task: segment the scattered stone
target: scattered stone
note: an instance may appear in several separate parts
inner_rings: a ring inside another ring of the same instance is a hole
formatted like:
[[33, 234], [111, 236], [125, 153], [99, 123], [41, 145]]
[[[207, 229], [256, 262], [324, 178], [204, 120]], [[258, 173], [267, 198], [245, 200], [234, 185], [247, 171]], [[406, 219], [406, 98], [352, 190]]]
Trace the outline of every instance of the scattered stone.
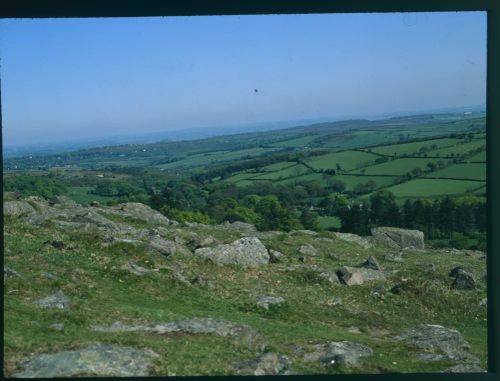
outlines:
[[488, 372], [477, 364], [458, 364], [444, 370], [443, 373], [483, 373]]
[[387, 254], [384, 258], [386, 261], [393, 262], [403, 262], [403, 252], [399, 251], [401, 252]]
[[15, 276], [20, 277], [19, 273], [11, 268], [8, 268], [10, 267], [4, 265], [4, 277], [10, 277]]
[[176, 254], [177, 250], [177, 245], [175, 242], [159, 237], [152, 237], [149, 241], [149, 246], [156, 251], [163, 255], [167, 257]]
[[43, 276], [46, 278], [50, 279], [51, 280], [58, 280], [59, 278], [55, 275], [49, 272], [43, 272], [42, 275]]
[[269, 251], [270, 261], [272, 263], [277, 263], [281, 262], [284, 256], [281, 252], [274, 250], [270, 249]]
[[399, 248], [406, 248], [425, 249], [424, 238], [424, 233], [418, 230], [412, 230], [390, 227], [378, 227], [370, 229], [374, 239], [383, 242], [392, 247]]
[[42, 308], [68, 309], [70, 308], [69, 300], [63, 292], [60, 290], [53, 294], [38, 300], [34, 301], [33, 304], [35, 304]]
[[181, 332], [195, 334], [215, 334], [224, 337], [229, 337], [235, 339], [240, 343], [246, 345], [248, 348], [259, 351], [263, 350], [265, 346], [260, 336], [253, 328], [233, 322], [221, 319], [213, 318], [194, 318], [190, 319], [161, 323], [155, 323], [147, 325], [127, 325], [117, 322], [109, 326], [104, 326], [100, 325], [92, 327], [92, 330], [100, 332], [144, 332], [156, 334], [164, 334]]
[[321, 278], [325, 280], [331, 284], [340, 284], [340, 281], [338, 276], [334, 273], [326, 271], [322, 271], [317, 275]]
[[268, 296], [258, 296], [257, 299], [257, 307], [267, 310], [272, 306], [280, 306], [284, 304], [286, 302], [284, 298], [280, 297]]
[[347, 328], [347, 332], [354, 334], [361, 334], [361, 332], [359, 328], [354, 326]]
[[458, 275], [459, 271], [465, 271], [465, 270], [462, 266], [458, 266], [454, 268], [449, 272], [449, 276], [452, 277], [456, 277]]
[[354, 270], [354, 271], [351, 270], [347, 267], [343, 267], [337, 271], [338, 278], [345, 284], [349, 286], [358, 285], [360, 285], [364, 283], [363, 275], [359, 272]]
[[381, 268], [378, 262], [373, 256], [369, 256], [366, 261], [362, 264], [362, 267], [369, 269], [377, 270], [381, 270]]
[[186, 286], [192, 286], [191, 282], [190, 282], [185, 278], [183, 274], [177, 271], [173, 271], [171, 274], [172, 278], [183, 284]]
[[56, 323], [51, 325], [50, 324], [49, 328], [57, 331], [63, 331], [65, 326], [64, 323]]
[[327, 305], [331, 306], [335, 306], [342, 305], [342, 299], [340, 298], [335, 298], [333, 299], [332, 299], [326, 302]]
[[130, 272], [135, 275], [139, 276], [143, 276], [148, 274], [152, 271], [140, 266], [134, 262], [133, 261], [129, 261], [124, 265], [123, 264], [122, 269], [128, 270]]
[[287, 356], [269, 352], [256, 357], [257, 358], [240, 362], [234, 365], [237, 375], [261, 376], [266, 375], [290, 375], [294, 373], [291, 367], [291, 362]]
[[216, 287], [207, 279], [203, 276], [201, 275], [197, 275], [191, 280], [191, 284], [194, 285], [198, 285], [198, 286], [210, 289], [212, 289]]
[[429, 263], [425, 265], [425, 271], [431, 273], [435, 273], [436, 271], [436, 265], [433, 263]]
[[484, 298], [480, 301], [479, 306], [487, 306], [487, 298]]
[[439, 325], [421, 324], [421, 325], [403, 332], [395, 339], [407, 341], [428, 354], [419, 356], [426, 361], [437, 361], [444, 360], [478, 362], [477, 357], [469, 353], [470, 345], [464, 339], [460, 333], [456, 330], [443, 327]]
[[63, 241], [55, 240], [48, 240], [43, 243], [45, 244], [49, 244], [53, 247], [59, 250], [63, 249], [65, 246], [64, 242]]
[[374, 281], [379, 280], [384, 280], [389, 272], [380, 271], [367, 268], [358, 268], [343, 266], [336, 272], [340, 280], [347, 285], [351, 286], [354, 285], [360, 285], [366, 282]]
[[384, 299], [385, 291], [386, 293], [386, 289], [383, 285], [379, 285], [373, 288], [372, 288], [371, 292], [370, 292], [373, 297], [378, 297], [376, 298]]
[[373, 246], [369, 239], [365, 238], [367, 237], [362, 237], [358, 235], [350, 233], [346, 233], [334, 232], [333, 234], [340, 239], [341, 239], [348, 242], [352, 242], [356, 243], [366, 249], [370, 248]]
[[121, 377], [133, 377], [148, 376], [153, 362], [159, 355], [152, 351], [114, 345], [100, 344], [95, 344], [84, 348], [54, 353], [49, 353], [37, 354], [20, 364], [22, 371], [14, 374], [13, 377], [18, 378], [44, 378], [90, 376]]
[[240, 239], [239, 239], [230, 244], [225, 244], [219, 245], [213, 248], [200, 248], [195, 250], [195, 254], [208, 259], [217, 264], [222, 265], [231, 264], [245, 266], [256, 266], [269, 263], [270, 257], [267, 249], [257, 237], [245, 237]]
[[313, 246], [307, 243], [305, 244], [300, 246], [299, 250], [298, 250], [301, 255], [304, 256], [316, 256], [318, 252], [317, 251]]
[[303, 234], [313, 236], [318, 236], [319, 234], [318, 232], [310, 230], [294, 230], [289, 233], [294, 234]]
[[251, 224], [240, 221], [235, 221], [230, 224], [230, 227], [235, 230], [236, 230], [241, 233], [247, 235], [252, 235], [257, 232], [257, 230], [255, 226]]
[[391, 293], [396, 294], [400, 294], [403, 289], [403, 285], [401, 283], [397, 283], [399, 284], [394, 285], [390, 290]]
[[452, 288], [462, 290], [471, 290], [476, 289], [476, 282], [473, 275], [470, 273], [464, 270], [459, 269], [456, 273], [456, 275], [455, 279], [452, 284]]
[[320, 361], [325, 366], [330, 367], [332, 366], [353, 367], [357, 366], [360, 359], [364, 357], [368, 357], [373, 355], [373, 350], [367, 346], [360, 344], [347, 341], [340, 342], [330, 342], [314, 345], [315, 352], [305, 354], [303, 359], [305, 362]]

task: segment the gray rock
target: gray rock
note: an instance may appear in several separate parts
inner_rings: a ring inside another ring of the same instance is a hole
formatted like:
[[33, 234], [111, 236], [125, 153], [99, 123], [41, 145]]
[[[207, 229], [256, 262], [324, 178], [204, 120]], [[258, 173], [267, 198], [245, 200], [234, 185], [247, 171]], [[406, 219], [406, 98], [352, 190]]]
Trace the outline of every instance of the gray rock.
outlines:
[[352, 242], [356, 243], [366, 249], [370, 248], [373, 246], [369, 239], [360, 236], [355, 234], [350, 233], [346, 233], [334, 232], [333, 234], [338, 238], [348, 242]]
[[362, 267], [369, 269], [377, 270], [381, 270], [381, 268], [377, 260], [373, 256], [369, 256], [366, 261], [362, 264]]
[[245, 266], [256, 266], [269, 263], [270, 257], [266, 248], [258, 238], [254, 237], [245, 237], [228, 244], [219, 245], [213, 248], [200, 248], [194, 251], [194, 254], [206, 258], [217, 264], [222, 265], [231, 264]]
[[15, 276], [19, 277], [20, 276], [18, 272], [9, 267], [4, 265], [4, 277], [10, 277]]
[[390, 253], [388, 254], [383, 258], [387, 261], [392, 262], [403, 262], [403, 252], [399, 251], [401, 252], [394, 253]]
[[461, 266], [457, 266], [450, 271], [448, 275], [451, 277], [456, 277], [458, 275], [459, 271], [467, 271]]
[[213, 318], [193, 318], [191, 319], [145, 325], [127, 325], [117, 322], [109, 326], [96, 325], [92, 327], [92, 330], [100, 332], [143, 332], [155, 334], [164, 334], [181, 332], [195, 334], [214, 334], [219, 336], [232, 338], [251, 349], [259, 351], [263, 350], [265, 346], [261, 337], [255, 330], [247, 326], [221, 319]]
[[163, 255], [168, 257], [169, 256], [176, 254], [178, 246], [175, 242], [174, 242], [157, 236], [153, 237], [149, 240], [149, 246], [156, 251]]
[[141, 203], [131, 202], [118, 205], [118, 210], [122, 211], [124, 215], [127, 215], [139, 219], [146, 221], [153, 224], [168, 225], [172, 225], [171, 220], [159, 212], [154, 210], [148, 206]]
[[400, 283], [396, 283], [390, 290], [390, 292], [397, 295], [401, 293], [403, 289], [403, 285]]
[[21, 200], [19, 201], [4, 201], [3, 206], [3, 214], [6, 216], [12, 216], [16, 217], [21, 216], [28, 214], [34, 213], [36, 212], [35, 208], [26, 201]]
[[458, 331], [453, 329], [449, 329], [439, 325], [422, 324], [414, 328], [403, 332], [395, 339], [409, 342], [417, 348], [427, 353], [425, 356], [419, 355], [422, 360], [423, 357], [427, 361], [432, 361], [433, 358], [437, 361], [442, 360], [478, 362], [477, 357], [469, 353], [470, 346]]
[[65, 326], [64, 323], [54, 323], [49, 326], [49, 328], [57, 331], [63, 331]]
[[303, 358], [305, 362], [320, 361], [325, 366], [332, 366], [353, 367], [358, 366], [359, 360], [364, 357], [368, 357], [373, 355], [373, 350], [367, 346], [360, 344], [347, 341], [342, 341], [340, 342], [329, 342], [315, 345], [315, 351], [311, 353], [307, 353]]
[[378, 298], [384, 299], [384, 296], [386, 292], [386, 290], [385, 286], [381, 285], [379, 285], [375, 287], [370, 291], [371, 296]]
[[53, 200], [54, 203], [65, 208], [73, 208], [77, 207], [77, 203], [68, 197], [63, 195], [59, 195], [54, 197]]
[[389, 272], [388, 272], [366, 268], [356, 268], [347, 266], [343, 266], [336, 272], [340, 280], [347, 285], [351, 286], [354, 285], [360, 285], [366, 282], [381, 280], [385, 280]]
[[451, 287], [455, 289], [464, 290], [471, 290], [476, 289], [476, 282], [473, 275], [470, 273], [464, 270], [459, 269], [456, 273], [456, 276], [453, 282]]
[[191, 281], [190, 283], [193, 285], [199, 286], [205, 288], [212, 289], [216, 287], [208, 280], [208, 279], [201, 275], [196, 275]]
[[316, 256], [318, 252], [317, 251], [312, 245], [306, 243], [306, 244], [300, 246], [299, 250], [298, 250], [301, 255], [306, 256]]
[[458, 364], [444, 370], [443, 373], [483, 373], [488, 372], [477, 364]]
[[267, 310], [272, 306], [278, 306], [282, 305], [286, 302], [284, 298], [280, 297], [268, 296], [258, 296], [257, 299], [257, 307]]
[[291, 367], [291, 362], [287, 356], [269, 352], [256, 357], [257, 358], [240, 362], [234, 365], [237, 374], [240, 375], [260, 376], [267, 375], [290, 375], [294, 373]]
[[392, 247], [399, 248], [406, 248], [425, 249], [424, 238], [423, 232], [416, 230], [412, 230], [390, 227], [378, 227], [371, 229], [371, 233], [375, 240], [383, 242]]
[[70, 309], [70, 301], [63, 292], [60, 290], [53, 294], [38, 300], [34, 301], [33, 304], [35, 304], [42, 308], [66, 309]]
[[95, 344], [84, 348], [54, 353], [37, 354], [20, 364], [21, 371], [13, 375], [13, 377], [20, 378], [44, 378], [90, 376], [123, 377], [131, 377], [148, 376], [153, 362], [159, 355], [152, 351], [114, 345], [99, 344]]
[[58, 277], [52, 273], [48, 272], [43, 272], [42, 275], [43, 276], [48, 279], [53, 280], [57, 280], [60, 278]]
[[234, 221], [236, 222], [232, 222], [229, 226], [233, 229], [236, 230], [241, 233], [249, 235], [253, 235], [257, 230], [255, 226], [251, 224], [240, 221]]
[[487, 306], [487, 298], [484, 298], [480, 301], [479, 306]]
[[337, 274], [332, 272], [327, 271], [323, 271], [318, 274], [318, 276], [321, 278], [325, 280], [331, 284], [339, 284], [341, 283]]
[[284, 256], [281, 252], [274, 250], [270, 249], [269, 251], [270, 261], [272, 263], [277, 263], [281, 262], [284, 257]]
[[121, 267], [126, 270], [127, 270], [133, 274], [139, 276], [143, 276], [148, 274], [152, 271], [138, 265], [134, 262], [133, 261], [129, 261], [124, 265]]
[[431, 273], [435, 273], [437, 269], [436, 270], [436, 265], [433, 263], [429, 263], [425, 265], [425, 271]]

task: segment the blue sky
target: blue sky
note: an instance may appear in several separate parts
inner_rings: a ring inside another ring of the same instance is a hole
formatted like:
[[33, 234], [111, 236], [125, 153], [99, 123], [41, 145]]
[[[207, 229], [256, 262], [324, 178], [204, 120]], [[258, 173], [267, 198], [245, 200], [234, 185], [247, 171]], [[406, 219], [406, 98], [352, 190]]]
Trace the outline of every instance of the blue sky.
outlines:
[[18, 145], [120, 134], [151, 132], [180, 129], [329, 117], [366, 116], [387, 113], [485, 104], [486, 82], [486, 14], [482, 12], [447, 13], [227, 16], [193, 17], [0, 20], [0, 64], [4, 145]]

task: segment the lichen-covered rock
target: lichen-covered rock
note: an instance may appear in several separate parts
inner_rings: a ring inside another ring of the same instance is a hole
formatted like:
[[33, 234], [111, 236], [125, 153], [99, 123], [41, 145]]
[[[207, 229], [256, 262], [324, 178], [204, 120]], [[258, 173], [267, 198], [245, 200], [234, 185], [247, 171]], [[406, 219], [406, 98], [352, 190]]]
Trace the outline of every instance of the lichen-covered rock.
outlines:
[[161, 323], [156, 323], [145, 325], [128, 325], [117, 322], [109, 326], [96, 325], [91, 328], [95, 331], [102, 332], [143, 332], [157, 334], [164, 334], [181, 332], [193, 334], [214, 334], [219, 336], [232, 338], [251, 349], [259, 351], [264, 350], [264, 343], [258, 333], [253, 329], [247, 326], [226, 320], [214, 318], [194, 318], [190, 319]]
[[3, 214], [6, 216], [12, 216], [16, 217], [36, 212], [35, 208], [26, 201], [22, 200], [18, 201], [4, 201], [3, 206]]
[[355, 285], [359, 285], [367, 282], [386, 279], [389, 272], [380, 271], [362, 267], [361, 268], [357, 268], [346, 266], [344, 266], [337, 270], [337, 274], [340, 280], [347, 285], [351, 286]]
[[128, 270], [130, 272], [135, 275], [139, 276], [143, 276], [148, 274], [152, 271], [140, 266], [134, 262], [133, 261], [129, 261], [124, 265], [123, 264], [122, 269]]
[[257, 357], [257, 358], [240, 362], [234, 365], [237, 374], [240, 375], [260, 376], [267, 375], [290, 375], [294, 373], [291, 367], [291, 362], [287, 356], [278, 354], [272, 352], [268, 352]]
[[274, 263], [278, 263], [282, 261], [284, 256], [281, 252], [274, 250], [270, 249], [269, 252], [270, 258], [270, 262]]
[[487, 371], [480, 366], [476, 364], [458, 364], [444, 370], [443, 373], [483, 373]]
[[18, 272], [12, 269], [7, 266], [4, 265], [4, 277], [8, 277], [15, 276], [19, 277], [20, 276]]
[[465, 271], [466, 270], [459, 269], [456, 273], [455, 278], [453, 282], [451, 287], [455, 289], [464, 290], [472, 290], [476, 289], [476, 281], [472, 273]]
[[67, 296], [63, 292], [59, 290], [59, 291], [53, 294], [35, 301], [32, 303], [42, 308], [51, 309], [70, 309], [70, 302]]
[[144, 204], [134, 202], [124, 203], [125, 204], [118, 205], [118, 210], [122, 211], [124, 215], [127, 215], [139, 219], [143, 220], [150, 223], [155, 224], [171, 225], [171, 220], [157, 211]]
[[374, 239], [383, 242], [392, 247], [397, 248], [406, 248], [425, 249], [424, 238], [424, 233], [418, 230], [412, 230], [390, 227], [378, 227], [370, 229]]
[[462, 361], [477, 362], [478, 358], [469, 353], [470, 346], [463, 337], [457, 330], [447, 328], [439, 325], [426, 324], [422, 324], [414, 328], [402, 332], [396, 339], [406, 341], [423, 351], [424, 355], [421, 353], [418, 358], [425, 361], [437, 361], [441, 360]]
[[316, 256], [318, 253], [316, 249], [311, 245], [307, 243], [302, 245], [301, 245], [298, 251], [301, 254], [304, 256]]
[[334, 366], [353, 367], [357, 366], [361, 358], [372, 356], [374, 352], [371, 348], [365, 345], [347, 341], [343, 341], [339, 342], [328, 342], [315, 345], [313, 352], [305, 354], [303, 358], [305, 362], [319, 361], [325, 366]]
[[257, 307], [267, 310], [272, 306], [278, 306], [282, 305], [286, 302], [284, 298], [280, 297], [268, 296], [259, 296], [257, 297], [257, 301], [256, 303]]
[[153, 361], [160, 356], [153, 351], [146, 349], [139, 349], [114, 345], [100, 344], [95, 344], [84, 348], [54, 353], [49, 353], [37, 354], [20, 364], [21, 371], [14, 374], [13, 377], [18, 378], [44, 378], [90, 376], [121, 377], [132, 377], [149, 376]]
[[357, 235], [356, 234], [348, 233], [335, 232], [334, 235], [338, 238], [348, 242], [352, 242], [356, 243], [366, 249], [371, 248], [372, 244], [368, 238]]
[[77, 207], [77, 203], [68, 197], [63, 195], [58, 195], [60, 196], [56, 196], [53, 198], [53, 202], [58, 205], [65, 208], [73, 208]]
[[229, 264], [245, 266], [256, 266], [269, 263], [270, 257], [267, 249], [257, 237], [246, 237], [237, 240], [229, 244], [225, 244], [219, 245], [213, 248], [202, 248], [196, 249], [194, 254], [206, 258], [219, 265], [227, 265]]

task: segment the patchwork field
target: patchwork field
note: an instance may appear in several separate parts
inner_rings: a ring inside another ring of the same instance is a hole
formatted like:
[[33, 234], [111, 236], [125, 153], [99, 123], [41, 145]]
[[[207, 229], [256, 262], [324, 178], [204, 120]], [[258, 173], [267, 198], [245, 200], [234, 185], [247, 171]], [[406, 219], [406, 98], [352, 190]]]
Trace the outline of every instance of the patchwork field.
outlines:
[[452, 195], [459, 194], [474, 190], [481, 187], [481, 183], [474, 181], [451, 180], [439, 179], [415, 179], [404, 183], [387, 188], [390, 191], [398, 198], [418, 198], [435, 197], [443, 195]]
[[469, 163], [465, 164], [456, 164], [440, 170], [428, 174], [428, 177], [445, 178], [465, 179], [480, 180], [486, 181], [486, 163]]

